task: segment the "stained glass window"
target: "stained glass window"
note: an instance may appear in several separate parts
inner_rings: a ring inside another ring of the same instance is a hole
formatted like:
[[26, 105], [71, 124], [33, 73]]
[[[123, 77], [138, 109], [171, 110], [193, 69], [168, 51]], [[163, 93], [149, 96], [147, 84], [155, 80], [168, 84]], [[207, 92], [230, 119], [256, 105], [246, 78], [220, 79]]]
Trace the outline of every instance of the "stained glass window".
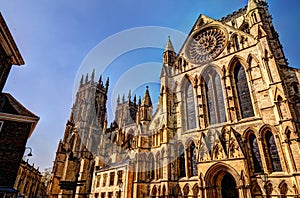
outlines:
[[189, 81], [186, 87], [186, 106], [187, 124], [187, 129], [192, 129], [196, 128], [196, 122], [195, 115], [196, 117], [195, 108], [194, 96], [193, 87]]
[[192, 176], [196, 176], [198, 173], [197, 167], [196, 152], [195, 145], [193, 142], [190, 146], [190, 166], [192, 167], [190, 167], [192, 175]]
[[179, 157], [179, 177], [184, 177], [186, 176], [185, 165], [185, 157], [184, 148], [181, 144], [179, 151], [180, 156]]
[[215, 87], [216, 97], [218, 113], [219, 123], [225, 122], [226, 121], [225, 108], [223, 94], [222, 86], [220, 77], [216, 72], [215, 76], [214, 81], [215, 79]]
[[279, 156], [278, 153], [277, 147], [275, 141], [274, 136], [271, 131], [268, 131], [265, 136], [266, 143], [269, 157], [271, 161], [273, 171], [282, 171], [282, 169]]
[[251, 150], [252, 158], [254, 166], [254, 172], [262, 172], [262, 165], [261, 158], [258, 146], [257, 140], [255, 135], [253, 134], [251, 134], [249, 138], [249, 142]]
[[236, 86], [238, 97], [240, 109], [241, 114], [242, 118], [245, 118], [254, 116], [254, 113], [248, 85], [245, 71], [243, 66], [239, 63], [238, 63], [235, 68], [234, 75]]
[[216, 117], [215, 104], [213, 92], [213, 86], [212, 81], [210, 78], [207, 83], [207, 102], [209, 113], [208, 111], [209, 115], [209, 122], [210, 124], [214, 124], [218, 123], [216, 121]]
[[221, 123], [226, 121], [225, 106], [224, 104], [223, 91], [220, 77], [217, 72], [213, 71], [206, 79], [206, 90], [208, 113], [209, 123], [212, 124]]

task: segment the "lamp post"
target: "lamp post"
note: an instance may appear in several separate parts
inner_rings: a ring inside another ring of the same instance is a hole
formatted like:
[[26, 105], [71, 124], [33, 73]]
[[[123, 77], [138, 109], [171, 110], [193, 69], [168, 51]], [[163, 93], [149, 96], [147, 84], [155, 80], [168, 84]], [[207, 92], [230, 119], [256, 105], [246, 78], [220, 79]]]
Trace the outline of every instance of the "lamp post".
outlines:
[[28, 150], [29, 148], [29, 153], [26, 155], [24, 156], [32, 157], [33, 156], [32, 152], [32, 148], [30, 147], [25, 147], [25, 149], [24, 154], [27, 148]]
[[[25, 159], [30, 159], [28, 158], [33, 156], [32, 152], [32, 148], [30, 147], [25, 147], [24, 154], [22, 159], [25, 161], [27, 160]], [[29, 149], [29, 153], [27, 154], [25, 154], [25, 153], [27, 149]]]
[[266, 173], [264, 173], [260, 175], [263, 183], [264, 183], [264, 187], [266, 195], [266, 198], [269, 198], [268, 191], [267, 183], [268, 181], [268, 174]]

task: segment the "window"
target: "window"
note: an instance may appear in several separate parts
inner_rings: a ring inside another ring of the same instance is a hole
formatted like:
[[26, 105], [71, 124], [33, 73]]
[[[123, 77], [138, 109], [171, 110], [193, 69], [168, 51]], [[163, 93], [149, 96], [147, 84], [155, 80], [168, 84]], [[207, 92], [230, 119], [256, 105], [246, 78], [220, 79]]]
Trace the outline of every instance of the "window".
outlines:
[[208, 116], [209, 124], [214, 124], [221, 123], [226, 121], [225, 107], [224, 103], [223, 92], [221, 81], [219, 74], [215, 71], [212, 71], [211, 73], [207, 75], [206, 80], [206, 99], [208, 112]]
[[155, 176], [155, 167], [153, 154], [151, 153], [149, 157], [149, 166], [150, 176], [150, 180], [153, 180]]
[[115, 174], [116, 173], [112, 172], [110, 174], [110, 185], [109, 183], [110, 186], [114, 185], [114, 180]]
[[99, 174], [97, 177], [96, 187], [99, 187], [100, 185], [101, 176]]
[[235, 67], [234, 74], [234, 76], [236, 87], [237, 96], [239, 104], [240, 110], [240, 116], [243, 118], [253, 117], [254, 115], [254, 113], [251, 99], [246, 74], [244, 68], [240, 63], [237, 63]]
[[123, 176], [123, 171], [121, 170], [117, 172], [118, 180], [118, 184], [122, 183], [122, 182], [123, 178], [122, 180]]
[[261, 158], [258, 146], [257, 140], [255, 135], [253, 134], [252, 133], [249, 137], [249, 143], [250, 145], [252, 158], [254, 166], [254, 172], [259, 173], [257, 172], [262, 172], [262, 165]]
[[107, 174], [104, 174], [103, 177], [103, 181], [102, 186], [105, 187], [106, 186]]
[[236, 51], [240, 50], [239, 41], [238, 36], [236, 35], [233, 36], [233, 40], [234, 46]]
[[256, 13], [253, 12], [251, 16], [252, 16], [253, 23], [257, 23], [257, 18]]
[[294, 82], [293, 84], [292, 82], [292, 87], [295, 94], [299, 93], [298, 84]]
[[113, 196], [113, 192], [108, 192], [108, 198], [112, 198]]
[[161, 163], [160, 153], [159, 151], [156, 155], [156, 178], [159, 179], [160, 179], [161, 173], [160, 175], [161, 169], [160, 166], [161, 168], [161, 164], [160, 161]]
[[196, 151], [195, 144], [192, 142], [189, 148], [189, 152], [190, 158], [189, 158], [190, 174], [192, 176], [196, 176], [198, 175], [197, 164], [196, 155]]
[[185, 154], [183, 145], [181, 145], [179, 149], [179, 177], [184, 177], [186, 176], [185, 165]]
[[250, 33], [249, 26], [249, 25], [250, 24], [246, 23], [241, 26], [241, 30], [246, 33]]
[[195, 120], [196, 115], [195, 108], [194, 93], [192, 84], [188, 81], [188, 82], [185, 89], [186, 105], [186, 112], [187, 126], [187, 130], [196, 128], [196, 118]]
[[273, 172], [282, 171], [282, 169], [280, 159], [278, 153], [277, 147], [276, 145], [274, 136], [272, 132], [270, 131], [268, 131], [265, 135], [266, 147], [267, 147], [266, 149], [268, 157], [268, 158], [270, 161], [272, 168]]
[[107, 193], [104, 192], [102, 193], [101, 194], [101, 198], [105, 198], [105, 194]]

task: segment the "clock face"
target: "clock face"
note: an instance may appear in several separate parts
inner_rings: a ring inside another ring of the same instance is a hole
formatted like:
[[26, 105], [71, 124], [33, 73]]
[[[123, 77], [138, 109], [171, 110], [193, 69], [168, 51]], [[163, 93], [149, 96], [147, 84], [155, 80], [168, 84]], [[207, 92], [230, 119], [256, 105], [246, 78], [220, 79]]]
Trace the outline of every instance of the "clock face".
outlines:
[[201, 30], [195, 34], [189, 39], [187, 48], [186, 49], [186, 54], [189, 60], [193, 63], [197, 64], [213, 60], [216, 57], [222, 52], [226, 44], [227, 39], [226, 34], [224, 31], [218, 28], [214, 27], [212, 27]]

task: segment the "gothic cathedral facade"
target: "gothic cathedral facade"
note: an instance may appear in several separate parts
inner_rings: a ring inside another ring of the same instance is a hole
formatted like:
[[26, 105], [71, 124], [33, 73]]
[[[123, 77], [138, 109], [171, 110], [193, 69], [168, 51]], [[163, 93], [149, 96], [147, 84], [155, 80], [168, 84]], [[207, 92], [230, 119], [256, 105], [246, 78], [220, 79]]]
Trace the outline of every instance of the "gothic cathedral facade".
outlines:
[[73, 192], [69, 190], [60, 190], [59, 181], [84, 180], [84, 185], [76, 188], [76, 197], [110, 198], [117, 197], [125, 198], [156, 197], [246, 198], [257, 197], [298, 197], [300, 188], [300, 95], [299, 90], [300, 70], [288, 66], [286, 59], [265, 0], [249, 0], [247, 6], [219, 20], [200, 15], [179, 52], [175, 52], [170, 37], [164, 51], [158, 107], [154, 113], [148, 87], [143, 98], [131, 97], [130, 92], [127, 99], [118, 97], [114, 122], [107, 124], [106, 107], [108, 80], [104, 86], [102, 79], [94, 83], [94, 71], [91, 78], [82, 79], [74, 106], [65, 131], [64, 139], [59, 143], [49, 188], [49, 196], [54, 197], [63, 197]]

